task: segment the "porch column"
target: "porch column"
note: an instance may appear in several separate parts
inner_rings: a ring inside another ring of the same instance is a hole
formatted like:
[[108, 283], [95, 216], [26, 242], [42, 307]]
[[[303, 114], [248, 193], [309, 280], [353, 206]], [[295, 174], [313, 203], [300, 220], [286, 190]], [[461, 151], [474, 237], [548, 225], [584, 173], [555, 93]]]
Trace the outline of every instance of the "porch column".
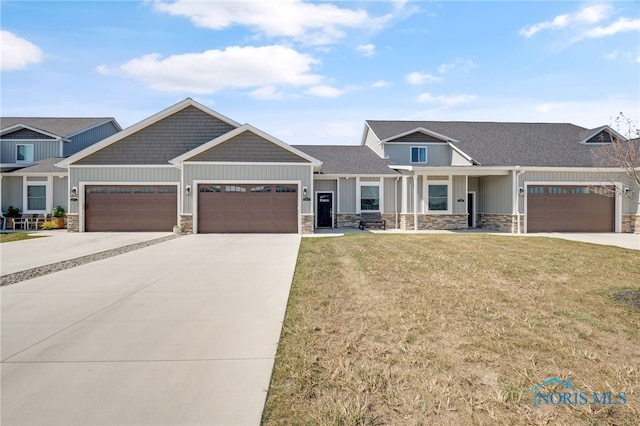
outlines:
[[401, 196], [402, 198], [401, 209], [401, 213], [408, 213], [408, 176], [404, 175], [402, 177], [402, 186], [401, 190], [402, 190]]
[[418, 219], [418, 186], [417, 184], [418, 180], [418, 176], [414, 174], [413, 177], [414, 200], [413, 204], [414, 216], [414, 231], [418, 231], [418, 223], [417, 225]]

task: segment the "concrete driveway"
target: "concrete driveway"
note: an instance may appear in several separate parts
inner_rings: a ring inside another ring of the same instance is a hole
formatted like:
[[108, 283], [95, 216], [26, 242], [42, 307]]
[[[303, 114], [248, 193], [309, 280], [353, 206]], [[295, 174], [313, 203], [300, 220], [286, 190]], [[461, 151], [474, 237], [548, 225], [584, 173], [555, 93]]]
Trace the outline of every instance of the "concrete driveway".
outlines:
[[583, 242], [595, 244], [616, 246], [618, 247], [630, 249], [640, 250], [640, 234], [618, 233], [534, 233], [530, 234], [522, 234], [528, 237], [545, 237], [558, 238], [567, 240]]
[[8, 286], [2, 288], [1, 407], [0, 423], [4, 426], [21, 425], [258, 425], [263, 409], [296, 261], [300, 240], [299, 235], [190, 235], [128, 253]]

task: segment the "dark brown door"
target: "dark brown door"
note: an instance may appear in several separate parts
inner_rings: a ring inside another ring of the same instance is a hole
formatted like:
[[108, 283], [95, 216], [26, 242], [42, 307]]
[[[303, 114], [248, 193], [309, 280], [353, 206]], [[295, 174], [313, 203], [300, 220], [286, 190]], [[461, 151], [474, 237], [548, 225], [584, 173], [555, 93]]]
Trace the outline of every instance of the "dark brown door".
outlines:
[[527, 193], [527, 232], [613, 232], [615, 228], [615, 198], [595, 193], [585, 186], [549, 185], [529, 185]]
[[153, 185], [92, 185], [85, 188], [85, 231], [103, 232], [114, 231], [146, 231], [171, 232], [177, 220], [177, 187], [166, 185], [159, 186]]
[[198, 188], [198, 233], [298, 233], [298, 194], [296, 185], [270, 184], [201, 184]]

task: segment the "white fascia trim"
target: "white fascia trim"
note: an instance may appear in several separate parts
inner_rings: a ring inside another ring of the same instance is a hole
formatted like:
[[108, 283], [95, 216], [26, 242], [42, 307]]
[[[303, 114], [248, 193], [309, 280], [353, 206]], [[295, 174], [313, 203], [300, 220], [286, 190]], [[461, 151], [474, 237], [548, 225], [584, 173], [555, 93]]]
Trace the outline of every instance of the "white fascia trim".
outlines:
[[626, 170], [622, 168], [608, 167], [609, 168], [601, 167], [534, 167], [523, 166], [521, 167], [516, 167], [517, 170], [534, 171], [552, 171], [575, 172], [592, 172], [596, 173], [601, 172], [621, 172]]
[[14, 176], [17, 177], [21, 176], [34, 177], [43, 176], [41, 177], [49, 176], [53, 176], [68, 177], [68, 171], [58, 173], [50, 172], [23, 173], [16, 172], [10, 173], [2, 173], [1, 175], [6, 177], [10, 177]]
[[[107, 186], [170, 186], [175, 185], [177, 188], [176, 223], [179, 223], [180, 207], [180, 200], [181, 196], [180, 183], [174, 181], [164, 182], [152, 181], [154, 182], [140, 181], [136, 181], [132, 182], [128, 181], [80, 181], [78, 184], [78, 198], [79, 208], [78, 212], [79, 228], [79, 232], [85, 232], [85, 198], [86, 186], [99, 186], [103, 185]], [[71, 187], [71, 183], [69, 180], [69, 188], [68, 192], [70, 193]]]
[[[136, 165], [127, 164], [119, 165], [76, 165], [72, 164], [67, 167], [72, 168], [174, 168], [177, 166], [170, 164], [166, 164], [148, 165], [150, 164]], [[60, 162], [55, 166], [59, 167]]]
[[176, 164], [187, 161], [188, 159], [227, 141], [247, 131], [252, 133], [300, 157], [305, 159], [314, 165], [314, 167], [320, 167], [322, 162], [307, 154], [268, 134], [248, 124], [243, 125], [212, 140], [197, 147], [192, 150], [170, 160], [171, 163]]
[[308, 167], [313, 166], [309, 163], [303, 163], [281, 162], [282, 163], [274, 162], [233, 162], [197, 161], [186, 161], [179, 164], [172, 164], [171, 167], [177, 167], [181, 165], [222, 165], [245, 166], [261, 166], [259, 165], [268, 166], [301, 166]]
[[313, 174], [314, 180], [334, 180], [340, 178], [354, 178], [358, 177], [375, 178], [394, 178], [400, 176], [399, 174], [391, 174], [387, 175], [375, 174], [321, 174], [323, 175]]
[[193, 186], [191, 194], [193, 199], [192, 208], [192, 224], [193, 234], [198, 234], [198, 186], [202, 184], [208, 185], [213, 184], [246, 184], [250, 185], [255, 184], [274, 184], [272, 185], [282, 184], [297, 185], [297, 196], [298, 202], [297, 206], [298, 218], [298, 234], [300, 234], [302, 229], [302, 181], [298, 180], [216, 180], [208, 179], [204, 180], [192, 180]]
[[527, 210], [528, 204], [528, 186], [551, 185], [580, 186], [598, 186], [602, 185], [615, 186], [618, 190], [615, 195], [614, 228], [614, 232], [618, 233], [621, 232], [622, 224], [622, 197], [619, 193], [624, 185], [620, 182], [606, 182], [584, 181], [539, 181], [529, 180], [531, 181], [524, 180], [524, 212], [525, 218], [524, 229], [524, 233], [527, 233], [528, 219]]
[[70, 138], [85, 132], [111, 122], [113, 123], [115, 128], [119, 131], [123, 130], [122, 129], [118, 122], [117, 122], [114, 117], [99, 123], [83, 129], [66, 136], [66, 138]]
[[58, 163], [58, 167], [65, 167], [102, 149], [135, 133], [169, 116], [190, 106], [196, 107], [202, 111], [219, 119], [234, 127], [240, 126], [240, 124], [216, 112], [189, 98], [182, 101], [143, 120], [109, 137], [86, 148]]
[[[2, 129], [0, 134], [2, 135], [13, 132], [14, 130], [21, 129], [26, 129], [43, 135], [48, 136], [56, 140], [64, 139], [62, 136], [51, 133], [34, 127], [19, 123], [12, 126]], [[8, 141], [14, 141], [20, 139], [12, 139], [2, 139]], [[42, 139], [37, 141], [43, 141]]]
[[418, 127], [407, 131], [390, 137], [385, 139], [381, 140], [381, 143], [384, 143], [392, 141], [395, 139], [409, 135], [418, 132], [443, 140], [445, 142], [460, 142], [455, 139], [439, 133], [429, 130], [423, 127]]
[[0, 141], [4, 142], [19, 143], [25, 142], [30, 143], [36, 143], [34, 142], [41, 143], [64, 142], [69, 142], [71, 141], [64, 138], [59, 137], [55, 137], [55, 139], [12, 139], [4, 138]]
[[611, 132], [618, 138], [621, 140], [627, 140], [627, 138], [626, 138], [609, 126], [605, 125], [593, 130], [595, 131], [589, 135], [589, 136], [584, 139], [580, 141], [581, 144], [598, 146], [599, 145], [605, 145], [610, 144], [606, 142], [602, 143], [587, 143], [587, 141], [596, 135], [604, 130], [607, 130]]

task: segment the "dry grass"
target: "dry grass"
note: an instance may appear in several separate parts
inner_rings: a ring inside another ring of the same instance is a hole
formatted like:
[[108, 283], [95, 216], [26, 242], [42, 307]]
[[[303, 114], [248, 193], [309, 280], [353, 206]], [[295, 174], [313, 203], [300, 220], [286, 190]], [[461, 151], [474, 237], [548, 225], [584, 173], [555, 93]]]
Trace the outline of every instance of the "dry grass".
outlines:
[[44, 237], [43, 235], [30, 235], [25, 232], [18, 232], [6, 233], [2, 232], [4, 233], [0, 233], [0, 243], [5, 243], [10, 242]]
[[[640, 312], [611, 298], [611, 292], [640, 288], [640, 257], [637, 251], [545, 238], [520, 238], [483, 235], [351, 235], [340, 238], [303, 239], [263, 421], [265, 425], [296, 424], [392, 425], [551, 424], [637, 424], [640, 414]], [[552, 377], [571, 380], [576, 390], [627, 392], [627, 404], [615, 406], [594, 405], [533, 407], [532, 387]]]

